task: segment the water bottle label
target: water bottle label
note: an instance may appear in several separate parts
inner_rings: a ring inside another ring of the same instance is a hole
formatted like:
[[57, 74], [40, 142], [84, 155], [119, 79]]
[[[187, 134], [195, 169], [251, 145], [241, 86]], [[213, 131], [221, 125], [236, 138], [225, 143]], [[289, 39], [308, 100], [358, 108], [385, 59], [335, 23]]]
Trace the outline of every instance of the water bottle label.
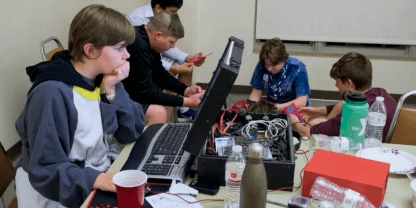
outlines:
[[242, 178], [242, 173], [228, 172], [227, 175], [227, 177], [226, 177], [228, 181], [233, 182], [241, 182]]
[[384, 126], [386, 122], [386, 115], [381, 113], [373, 112], [369, 112], [368, 115], [368, 123], [374, 126]]
[[345, 192], [345, 196], [342, 205], [343, 208], [354, 208], [356, 204], [356, 203], [360, 198], [360, 193], [354, 191], [350, 189], [349, 189]]

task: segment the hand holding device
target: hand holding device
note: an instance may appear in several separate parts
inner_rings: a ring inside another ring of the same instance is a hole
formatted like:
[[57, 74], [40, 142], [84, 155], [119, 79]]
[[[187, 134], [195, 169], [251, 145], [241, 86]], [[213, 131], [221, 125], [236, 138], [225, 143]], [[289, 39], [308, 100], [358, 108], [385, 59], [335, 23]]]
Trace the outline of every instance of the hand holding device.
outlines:
[[200, 92], [202, 93], [198, 93], [188, 97], [183, 97], [183, 105], [181, 106], [185, 107], [188, 107], [192, 109], [197, 109], [201, 101], [199, 98], [204, 95], [204, 92]]
[[301, 121], [305, 121], [304, 119], [299, 113], [294, 103], [290, 103], [292, 104], [287, 106], [284, 109], [284, 113], [288, 114], [292, 114], [296, 115], [299, 119]]
[[194, 59], [189, 62], [190, 63], [196, 63], [204, 59], [208, 56], [214, 53], [212, 52], [204, 56], [197, 58]]

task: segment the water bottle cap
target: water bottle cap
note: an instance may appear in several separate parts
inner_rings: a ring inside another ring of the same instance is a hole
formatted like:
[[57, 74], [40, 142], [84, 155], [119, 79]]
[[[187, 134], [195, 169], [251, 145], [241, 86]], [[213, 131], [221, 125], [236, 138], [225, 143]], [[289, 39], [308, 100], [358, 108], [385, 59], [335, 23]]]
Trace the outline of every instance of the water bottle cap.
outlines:
[[235, 145], [232, 147], [232, 151], [235, 152], [241, 152], [242, 150], [242, 146], [238, 145]]
[[257, 143], [254, 143], [250, 144], [248, 153], [248, 157], [253, 158], [262, 158], [263, 156], [263, 146], [261, 144]]
[[357, 92], [353, 92], [349, 94], [348, 95], [348, 100], [353, 101], [366, 101], [366, 95], [362, 93]]
[[384, 101], [384, 97], [380, 96], [377, 96], [376, 98], [376, 102], [377, 101], [383, 102]]

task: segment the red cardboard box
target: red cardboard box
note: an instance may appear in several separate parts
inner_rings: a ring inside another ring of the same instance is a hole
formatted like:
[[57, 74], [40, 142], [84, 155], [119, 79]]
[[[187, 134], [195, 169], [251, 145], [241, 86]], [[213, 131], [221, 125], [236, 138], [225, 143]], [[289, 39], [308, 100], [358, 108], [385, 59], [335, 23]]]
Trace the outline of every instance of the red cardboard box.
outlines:
[[372, 202], [374, 206], [378, 207], [382, 205], [386, 189], [390, 164], [339, 153], [318, 149], [313, 156], [309, 163], [305, 167], [304, 172], [302, 192], [302, 196], [310, 197], [311, 199], [310, 190], [315, 180], [319, 175], [333, 182], [342, 187], [349, 188], [366, 196], [368, 200]]

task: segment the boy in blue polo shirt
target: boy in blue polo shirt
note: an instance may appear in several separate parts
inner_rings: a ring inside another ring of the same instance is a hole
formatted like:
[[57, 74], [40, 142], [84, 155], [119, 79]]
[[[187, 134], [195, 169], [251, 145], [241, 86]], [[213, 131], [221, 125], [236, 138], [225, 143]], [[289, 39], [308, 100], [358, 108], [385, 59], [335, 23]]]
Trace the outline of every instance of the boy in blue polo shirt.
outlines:
[[248, 99], [257, 102], [261, 101], [262, 90], [266, 88], [267, 94], [267, 98], [270, 102], [275, 103], [276, 107], [279, 111], [284, 111], [285, 107], [293, 103], [295, 104], [297, 108], [308, 106], [310, 105], [309, 97], [307, 96], [311, 93], [308, 81], [308, 77], [305, 65], [299, 60], [289, 56], [283, 43], [279, 38], [274, 38], [266, 41], [261, 50], [259, 58], [260, 59], [255, 69], [250, 84], [254, 87]]

